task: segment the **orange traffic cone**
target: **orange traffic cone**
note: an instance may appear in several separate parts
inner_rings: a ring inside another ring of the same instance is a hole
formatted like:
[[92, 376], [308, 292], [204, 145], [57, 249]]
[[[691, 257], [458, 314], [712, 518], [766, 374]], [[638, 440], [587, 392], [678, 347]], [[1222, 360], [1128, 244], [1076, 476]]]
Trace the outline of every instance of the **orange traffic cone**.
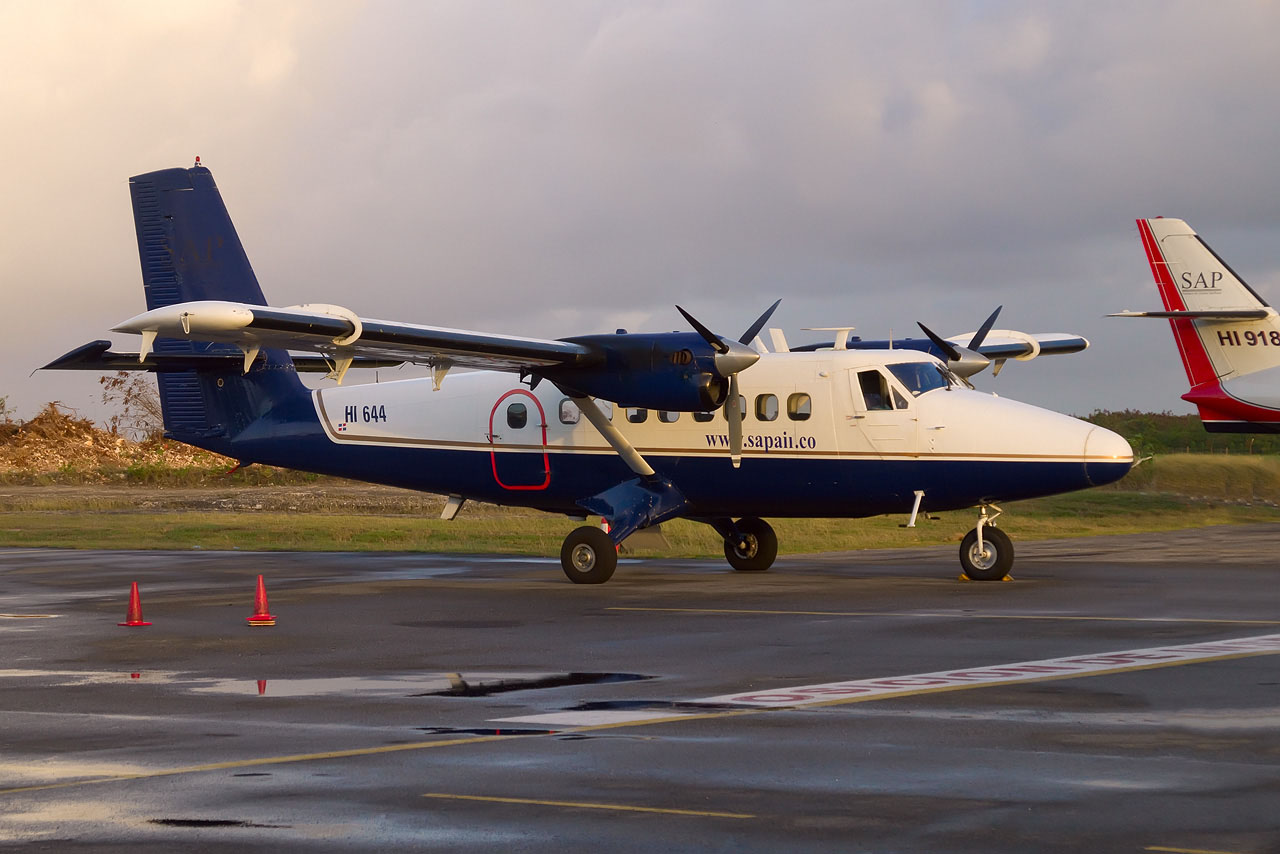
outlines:
[[263, 576], [259, 573], [258, 578], [255, 598], [254, 613], [246, 620], [250, 626], [271, 626], [276, 624], [276, 617], [269, 613], [268, 601], [264, 583]]
[[138, 585], [136, 581], [132, 583], [127, 613], [126, 617], [126, 621], [118, 624], [120, 626], [132, 627], [145, 626], [151, 626], [150, 622], [143, 621]]

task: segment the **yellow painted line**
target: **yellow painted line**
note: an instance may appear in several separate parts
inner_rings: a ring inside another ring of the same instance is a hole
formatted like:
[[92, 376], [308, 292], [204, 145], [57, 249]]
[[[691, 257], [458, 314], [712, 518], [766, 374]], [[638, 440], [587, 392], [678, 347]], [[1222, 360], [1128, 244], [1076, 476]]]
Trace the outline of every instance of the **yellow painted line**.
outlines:
[[0, 789], [0, 795], [49, 790], [104, 783], [147, 779], [220, 770], [228, 770], [259, 766], [367, 756], [405, 751], [413, 751], [440, 747], [464, 745], [530, 737], [519, 735], [497, 735], [455, 739], [430, 741], [294, 755], [273, 756], [180, 767], [143, 772], [20, 787]]
[[1234, 852], [1215, 850], [1197, 849], [1173, 847], [1155, 846], [1148, 846], [1143, 850], [1153, 852], [1165, 852], [1165, 854], [1238, 854], [1238, 852]]
[[741, 609], [630, 607], [614, 606], [606, 609], [615, 611], [703, 614], [745, 615], [869, 617], [897, 617], [943, 619], [989, 619], [1065, 621], [1135, 622], [1239, 625], [1280, 625], [1280, 620], [1252, 620], [1205, 618], [1121, 617], [1070, 615], [1003, 614], [980, 612], [957, 613], [943, 612], [840, 611]]
[[18, 614], [0, 613], [0, 619], [50, 619], [59, 617], [62, 615], [52, 614]]
[[582, 802], [574, 802], [502, 797], [464, 795], [442, 793], [427, 793], [422, 796], [427, 798], [513, 804], [547, 806], [566, 808], [589, 809], [650, 813], [687, 816], [744, 819], [754, 819], [756, 815], [715, 811], [703, 811], [635, 806], [629, 805]]

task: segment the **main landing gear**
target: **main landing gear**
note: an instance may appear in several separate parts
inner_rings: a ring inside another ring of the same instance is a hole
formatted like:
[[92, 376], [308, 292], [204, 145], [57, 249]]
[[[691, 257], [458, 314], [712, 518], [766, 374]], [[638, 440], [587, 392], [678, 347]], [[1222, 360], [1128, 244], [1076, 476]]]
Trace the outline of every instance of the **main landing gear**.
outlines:
[[617, 549], [610, 536], [599, 527], [584, 526], [576, 529], [567, 536], [563, 543], [560, 556], [563, 570], [570, 581], [580, 584], [603, 584], [613, 576], [617, 563]]
[[736, 524], [736, 532], [725, 537], [724, 544], [724, 552], [726, 559], [735, 570], [742, 572], [758, 572], [768, 570], [776, 558], [778, 545], [777, 537], [773, 529], [767, 522], [755, 517], [748, 517], [739, 520]]
[[1002, 512], [997, 506], [990, 505], [995, 514], [988, 516], [988, 505], [983, 504], [980, 510], [980, 516], [976, 527], [965, 535], [960, 546], [959, 557], [965, 576], [974, 581], [991, 581], [1003, 579], [1013, 564], [1014, 550], [1010, 538], [1002, 531], [995, 527], [995, 520]]
[[[711, 525], [724, 539], [724, 553], [727, 561], [735, 570], [743, 572], [761, 572], [770, 568], [777, 556], [778, 540], [773, 528], [766, 522], [756, 517], [745, 517], [735, 522], [731, 519], [701, 520]], [[600, 528], [592, 526], [583, 526], [574, 530], [565, 538], [560, 554], [563, 571], [570, 581], [580, 584], [602, 584], [611, 578], [617, 566], [617, 548], [609, 535]]]

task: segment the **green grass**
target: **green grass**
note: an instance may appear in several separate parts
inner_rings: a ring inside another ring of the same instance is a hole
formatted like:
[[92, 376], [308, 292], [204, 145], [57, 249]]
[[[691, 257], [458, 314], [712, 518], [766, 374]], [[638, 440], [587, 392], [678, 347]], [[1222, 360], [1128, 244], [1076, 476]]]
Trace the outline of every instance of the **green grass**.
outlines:
[[[443, 522], [421, 508], [403, 507], [400, 512], [292, 512], [181, 510], [136, 510], [136, 493], [125, 489], [79, 497], [26, 493], [0, 515], [0, 547], [251, 550], [408, 551], [557, 555], [564, 536], [580, 522], [533, 511], [470, 505], [453, 522]], [[1017, 540], [1160, 531], [1219, 524], [1280, 523], [1280, 460], [1262, 455], [1178, 455], [1163, 456], [1143, 464], [1117, 486], [1005, 505], [1000, 525]], [[915, 529], [901, 528], [906, 514], [866, 519], [772, 519], [783, 554], [958, 543], [976, 520], [975, 510], [941, 513], [937, 519], [921, 519]], [[721, 557], [723, 544], [708, 526], [678, 519], [662, 526], [670, 548], [659, 552], [670, 557]], [[306, 481], [293, 481], [298, 490], [306, 491]], [[640, 549], [638, 555], [660, 553]]]
[[[18, 511], [0, 514], [0, 546], [89, 548], [249, 550], [404, 551], [557, 555], [564, 535], [581, 523], [558, 516], [520, 512], [468, 515], [466, 510], [452, 522], [408, 516], [179, 511], [165, 512], [122, 512]], [[1206, 525], [1280, 521], [1280, 509], [1130, 493], [1096, 491], [1006, 505], [1000, 525], [1017, 540], [1024, 540], [1167, 530]], [[773, 519], [783, 554], [957, 543], [977, 518], [973, 511], [955, 511], [919, 521], [916, 529], [903, 529], [904, 516], [857, 519]], [[672, 557], [713, 557], [722, 554], [720, 540], [708, 526], [679, 519], [662, 527], [671, 548], [660, 553]], [[639, 555], [658, 553], [641, 549]]]

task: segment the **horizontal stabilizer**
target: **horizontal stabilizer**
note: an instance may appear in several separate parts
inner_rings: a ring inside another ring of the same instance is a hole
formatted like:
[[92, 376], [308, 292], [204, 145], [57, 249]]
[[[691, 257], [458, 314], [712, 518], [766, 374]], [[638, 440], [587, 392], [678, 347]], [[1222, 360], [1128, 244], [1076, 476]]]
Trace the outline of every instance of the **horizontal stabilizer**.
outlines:
[[1212, 319], [1229, 320], [1252, 320], [1263, 319], [1269, 316], [1270, 312], [1266, 309], [1223, 309], [1221, 310], [1179, 310], [1142, 312], [1126, 311], [1108, 314], [1109, 317], [1136, 317], [1169, 318]]

